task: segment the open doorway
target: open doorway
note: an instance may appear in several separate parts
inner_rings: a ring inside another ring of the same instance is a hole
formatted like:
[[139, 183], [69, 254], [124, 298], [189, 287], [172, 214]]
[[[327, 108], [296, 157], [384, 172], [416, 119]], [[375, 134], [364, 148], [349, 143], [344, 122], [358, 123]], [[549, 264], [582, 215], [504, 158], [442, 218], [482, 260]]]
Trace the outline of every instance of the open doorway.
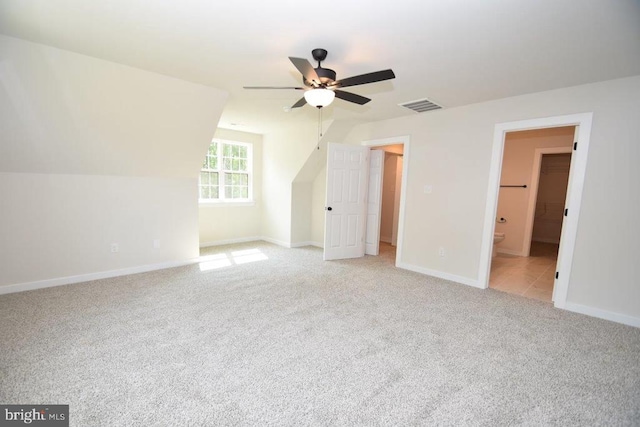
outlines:
[[[552, 300], [557, 308], [566, 308], [571, 272], [571, 267], [576, 238], [589, 146], [592, 118], [592, 113], [577, 114], [526, 120], [496, 124], [494, 134], [487, 203], [479, 275], [479, 279], [484, 287], [489, 287], [489, 283], [492, 260], [492, 249], [494, 249], [495, 232], [500, 232], [498, 225], [510, 222], [508, 218], [498, 214], [498, 202], [501, 191], [508, 190], [532, 190], [526, 182], [504, 183], [502, 174], [503, 154], [507, 148], [506, 140], [509, 133], [566, 127], [574, 127], [573, 144], [570, 149], [572, 154], [561, 228], [561, 234], [555, 270], [551, 269], [548, 274], [554, 273]], [[533, 192], [529, 191], [533, 203], [526, 203], [527, 197], [520, 193], [521, 201], [528, 207], [535, 206], [536, 199]], [[513, 255], [524, 257], [531, 249], [530, 244], [524, 244], [520, 248], [521, 253]], [[532, 230], [536, 212], [529, 210], [527, 223]], [[535, 196], [537, 196], [537, 181], [532, 179], [535, 183]], [[507, 241], [506, 232], [503, 241]], [[526, 180], [526, 173], [521, 177]], [[502, 187], [507, 184], [511, 187]]]
[[380, 212], [380, 222], [378, 235], [380, 248], [380, 253], [387, 256], [391, 254], [395, 257], [395, 250], [397, 246], [401, 187], [402, 179], [404, 146], [401, 144], [393, 144], [391, 145], [381, 146], [372, 148], [372, 150], [380, 150], [384, 152], [383, 158], [382, 175], [382, 188]]
[[564, 210], [570, 171], [571, 155], [575, 134], [575, 126], [568, 126], [522, 131], [508, 132], [505, 137], [492, 257], [489, 286], [494, 289], [551, 303], [552, 298]]
[[[378, 146], [401, 145], [403, 155], [409, 152], [409, 137], [401, 137], [391, 140], [364, 141], [360, 146], [348, 144], [329, 143], [327, 147], [327, 176], [324, 223], [324, 244], [323, 259], [327, 261], [331, 260], [362, 257], [366, 254], [378, 256], [380, 243], [380, 215], [382, 207], [382, 182], [385, 150], [371, 149]], [[397, 244], [401, 247], [404, 212], [404, 196], [407, 177], [407, 167], [397, 169], [401, 178], [398, 185], [400, 189], [395, 196], [397, 200]], [[395, 256], [396, 266], [401, 252], [396, 250]]]
[[[368, 214], [367, 221], [367, 229], [365, 238], [368, 249], [366, 254], [387, 257], [393, 260], [394, 265], [398, 265], [402, 256], [402, 231], [404, 227], [404, 206], [408, 169], [405, 159], [409, 156], [410, 137], [406, 135], [396, 137], [367, 141], [363, 141], [362, 145], [370, 148], [372, 154], [371, 158], [377, 157], [381, 159], [379, 171], [381, 177], [379, 181], [379, 197], [372, 196], [371, 190], [369, 193], [369, 207], [368, 212], [374, 211], [378, 212], [377, 219]], [[376, 173], [370, 170], [369, 189], [370, 190], [377, 185], [372, 185], [373, 177]], [[370, 202], [375, 199], [379, 199], [374, 204]], [[373, 156], [374, 152], [382, 155]]]
[[[383, 172], [385, 153], [384, 147], [395, 146], [386, 150], [393, 153], [396, 161], [393, 223], [391, 240], [395, 243], [395, 256], [389, 251], [385, 251], [385, 255], [393, 259], [396, 266], [401, 261], [404, 221], [405, 190], [408, 172], [408, 168], [404, 160], [408, 158], [410, 149], [410, 136], [399, 136], [379, 140], [363, 141], [359, 147], [350, 145], [332, 143], [328, 144], [327, 167], [327, 175], [323, 258], [327, 260], [362, 257], [366, 254], [379, 256], [382, 201]], [[377, 158], [377, 161], [366, 161], [369, 169], [363, 170], [363, 157]], [[402, 162], [401, 167], [397, 167], [397, 161]], [[392, 248], [390, 243], [382, 242]], [[366, 191], [368, 196], [363, 196]]]

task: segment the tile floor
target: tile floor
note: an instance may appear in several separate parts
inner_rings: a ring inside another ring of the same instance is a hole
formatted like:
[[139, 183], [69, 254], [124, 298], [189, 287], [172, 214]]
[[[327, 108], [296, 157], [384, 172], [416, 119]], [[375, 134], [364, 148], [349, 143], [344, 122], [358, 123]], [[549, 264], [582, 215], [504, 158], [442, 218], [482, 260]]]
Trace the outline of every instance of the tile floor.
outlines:
[[544, 301], [551, 303], [558, 249], [558, 245], [549, 243], [533, 242], [529, 257], [521, 257], [497, 253], [496, 257], [492, 259], [490, 276], [489, 287], [498, 290]]

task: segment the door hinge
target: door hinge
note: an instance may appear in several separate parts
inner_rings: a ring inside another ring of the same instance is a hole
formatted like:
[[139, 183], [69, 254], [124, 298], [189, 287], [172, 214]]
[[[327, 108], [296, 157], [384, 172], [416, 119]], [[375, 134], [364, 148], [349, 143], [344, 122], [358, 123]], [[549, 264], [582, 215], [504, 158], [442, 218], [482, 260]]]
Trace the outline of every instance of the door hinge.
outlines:
[[568, 208], [564, 210], [564, 216], [566, 217], [568, 214]]
[[556, 271], [555, 277], [557, 280], [559, 276], [559, 272], [557, 271]]
[[574, 141], [573, 149], [574, 151], [577, 150], [577, 144], [579, 143], [575, 142]]

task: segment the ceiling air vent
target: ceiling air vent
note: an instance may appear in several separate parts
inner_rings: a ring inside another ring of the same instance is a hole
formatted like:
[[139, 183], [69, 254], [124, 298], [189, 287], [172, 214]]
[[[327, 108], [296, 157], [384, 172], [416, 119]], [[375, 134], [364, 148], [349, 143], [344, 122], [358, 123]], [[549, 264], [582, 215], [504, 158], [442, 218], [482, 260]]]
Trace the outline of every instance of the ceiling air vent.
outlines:
[[400, 104], [399, 105], [403, 107], [407, 108], [419, 113], [429, 111], [435, 110], [442, 109], [442, 107], [432, 102], [427, 99], [422, 99], [420, 100], [412, 101]]

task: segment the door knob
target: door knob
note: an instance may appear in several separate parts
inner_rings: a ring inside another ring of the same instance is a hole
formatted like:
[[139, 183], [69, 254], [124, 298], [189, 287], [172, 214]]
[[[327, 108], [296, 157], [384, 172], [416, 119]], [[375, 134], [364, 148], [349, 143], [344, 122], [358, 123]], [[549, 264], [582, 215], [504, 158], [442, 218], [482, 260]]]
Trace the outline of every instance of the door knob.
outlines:
[[328, 211], [332, 211], [332, 207], [326, 207], [325, 209]]

